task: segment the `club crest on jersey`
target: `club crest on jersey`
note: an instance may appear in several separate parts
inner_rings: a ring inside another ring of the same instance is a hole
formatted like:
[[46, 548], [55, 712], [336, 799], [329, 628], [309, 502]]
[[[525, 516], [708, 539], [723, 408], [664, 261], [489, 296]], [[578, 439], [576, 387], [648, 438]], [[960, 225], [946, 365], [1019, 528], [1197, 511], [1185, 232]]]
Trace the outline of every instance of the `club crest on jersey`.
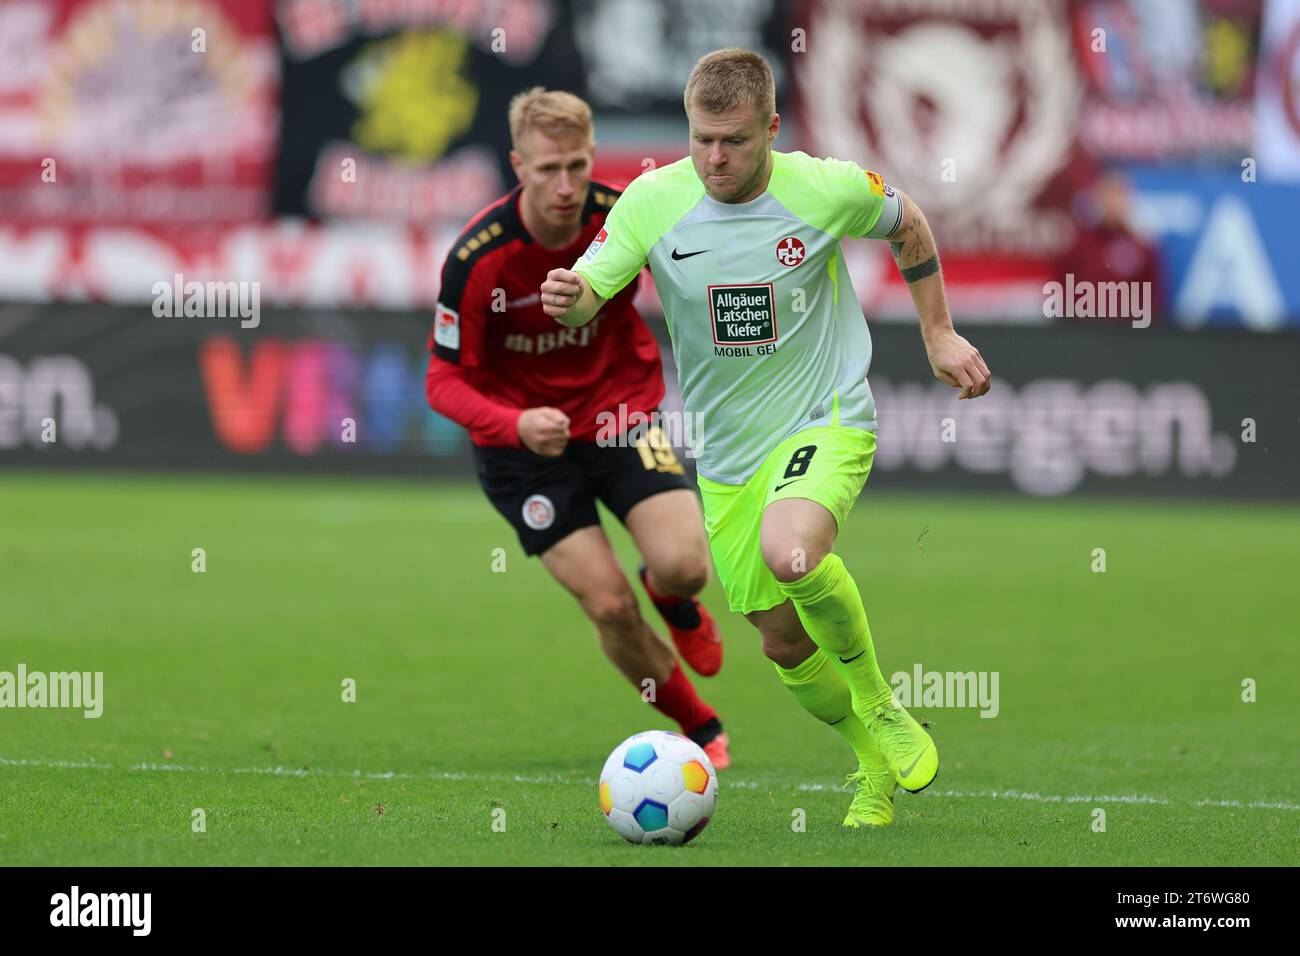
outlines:
[[[774, 289], [772, 283], [712, 285], [707, 288], [713, 329], [714, 344], [720, 346], [747, 346], [775, 342], [777, 338]], [[733, 350], [723, 354], [752, 354], [742, 350]]]
[[883, 179], [879, 174], [865, 169], [865, 175], [869, 182], [870, 191], [881, 198], [885, 197], [885, 185]]
[[438, 303], [435, 310], [434, 338], [435, 344], [451, 349], [459, 349], [459, 313]]
[[526, 499], [523, 505], [522, 512], [523, 520], [528, 527], [534, 530], [543, 530], [549, 528], [555, 520], [555, 507], [549, 498], [543, 495], [535, 494]]
[[779, 241], [776, 248], [776, 258], [784, 266], [794, 266], [802, 262], [806, 254], [806, 249], [801, 240], [793, 236], [788, 236]]
[[608, 238], [608, 233], [606, 227], [602, 227], [594, 238], [584, 254], [583, 258], [587, 260], [592, 260]]

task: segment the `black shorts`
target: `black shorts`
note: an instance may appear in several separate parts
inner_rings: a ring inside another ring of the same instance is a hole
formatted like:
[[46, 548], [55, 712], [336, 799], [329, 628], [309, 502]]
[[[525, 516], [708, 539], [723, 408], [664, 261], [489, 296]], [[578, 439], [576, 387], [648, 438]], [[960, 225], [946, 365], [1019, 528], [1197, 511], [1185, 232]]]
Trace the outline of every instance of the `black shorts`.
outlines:
[[642, 443], [639, 447], [600, 446], [586, 442], [571, 442], [560, 457], [544, 457], [525, 449], [473, 446], [479, 481], [494, 506], [515, 527], [525, 554], [540, 555], [573, 531], [599, 523], [595, 500], [599, 499], [621, 522], [637, 503], [660, 492], [691, 487], [671, 445]]

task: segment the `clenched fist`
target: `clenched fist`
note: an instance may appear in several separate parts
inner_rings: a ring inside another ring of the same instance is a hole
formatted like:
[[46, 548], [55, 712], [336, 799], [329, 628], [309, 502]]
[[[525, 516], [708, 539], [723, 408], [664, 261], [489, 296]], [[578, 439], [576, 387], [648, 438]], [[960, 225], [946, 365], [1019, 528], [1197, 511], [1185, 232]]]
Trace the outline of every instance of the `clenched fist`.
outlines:
[[563, 453], [568, 441], [570, 420], [561, 410], [551, 407], [535, 407], [523, 411], [519, 416], [517, 427], [520, 438], [525, 447], [537, 454], [548, 457], [557, 457]]
[[553, 318], [560, 319], [564, 317], [577, 301], [582, 292], [581, 279], [577, 273], [567, 269], [558, 268], [549, 271], [546, 279], [540, 287], [541, 301], [545, 313]]

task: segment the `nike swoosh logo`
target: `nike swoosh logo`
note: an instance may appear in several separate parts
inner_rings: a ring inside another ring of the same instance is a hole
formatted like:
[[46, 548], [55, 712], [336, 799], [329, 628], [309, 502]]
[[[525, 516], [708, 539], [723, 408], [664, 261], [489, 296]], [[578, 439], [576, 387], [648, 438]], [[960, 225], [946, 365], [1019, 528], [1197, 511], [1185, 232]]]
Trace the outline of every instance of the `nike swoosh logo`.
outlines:
[[848, 659], [840, 658], [840, 662], [846, 664], [856, 660], [861, 657], [865, 654], [865, 649], [863, 651], [853, 657]]
[[700, 250], [700, 251], [681, 254], [675, 249], [671, 252], [671, 258], [674, 260], [683, 260], [710, 251], [708, 250]]
[[907, 769], [899, 774], [901, 778], [907, 778], [910, 774], [926, 751], [924, 749]]
[[797, 478], [778, 485], [774, 488], [774, 492], [778, 492], [789, 485], [799, 480], [803, 480], [801, 478]]
[[829, 723], [828, 726], [833, 726], [847, 719], [848, 714], [835, 721]]

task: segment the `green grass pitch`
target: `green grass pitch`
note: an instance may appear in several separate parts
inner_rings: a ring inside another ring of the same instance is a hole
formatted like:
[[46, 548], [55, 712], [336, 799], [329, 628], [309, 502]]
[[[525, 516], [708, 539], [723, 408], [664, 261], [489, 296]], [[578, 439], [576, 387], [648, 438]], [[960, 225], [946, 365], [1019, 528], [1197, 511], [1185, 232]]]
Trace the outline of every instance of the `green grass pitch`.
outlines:
[[[722, 713], [732, 737], [733, 767], [722, 775], [717, 815], [701, 837], [683, 849], [628, 846], [602, 821], [594, 782], [607, 751], [631, 732], [669, 725], [616, 676], [575, 604], [549, 580], [474, 486], [432, 482], [15, 473], [0, 476], [0, 669], [104, 671], [105, 711], [97, 721], [68, 710], [0, 710], [0, 864], [83, 864], [1108, 865], [1296, 864], [1300, 803], [1294, 776], [1300, 741], [1300, 665], [1295, 597], [1300, 507], [1277, 505], [1070, 502], [865, 492], [838, 547], [863, 592], [883, 670], [998, 671], [1001, 712], [985, 720], [973, 709], [921, 709], [941, 750], [941, 776], [927, 794], [898, 796], [895, 825], [880, 833], [840, 828], [850, 794], [837, 790], [852, 762], [840, 739], [802, 712], [779, 683], [747, 622], [727, 613], [716, 581], [704, 593], [725, 631], [727, 662], [720, 676], [696, 684]], [[629, 570], [636, 558], [621, 528], [612, 534]], [[206, 549], [206, 573], [191, 571], [192, 548]], [[1106, 573], [1092, 572], [1093, 549], [1106, 549]], [[343, 679], [356, 680], [357, 702], [342, 701]], [[1256, 681], [1258, 701], [1242, 702], [1244, 679]], [[493, 548], [505, 549], [505, 573], [493, 572]], [[205, 811], [206, 831], [193, 831], [194, 809]], [[1105, 832], [1094, 832], [1095, 809], [1105, 810]]]

